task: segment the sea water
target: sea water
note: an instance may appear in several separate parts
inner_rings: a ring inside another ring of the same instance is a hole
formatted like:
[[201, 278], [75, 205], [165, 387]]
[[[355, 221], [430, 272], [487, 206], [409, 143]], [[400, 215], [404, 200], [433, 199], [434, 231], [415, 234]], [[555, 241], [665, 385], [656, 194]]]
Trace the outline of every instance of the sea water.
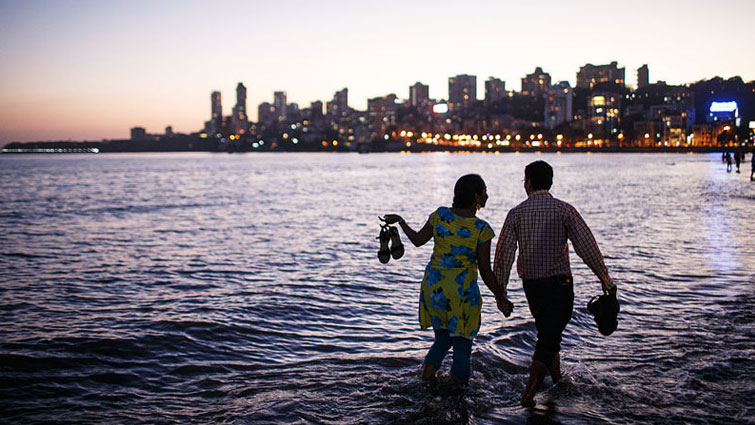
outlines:
[[[755, 423], [755, 237], [755, 186], [747, 174], [727, 173], [718, 154], [360, 154], [177, 154], [144, 154], [1, 156], [0, 166], [0, 423], [375, 423], [562, 423], [566, 424], [705, 423]], [[473, 345], [471, 384], [462, 391], [448, 384], [449, 355], [435, 384], [421, 384], [418, 374], [433, 332], [417, 328], [418, 287], [433, 243], [415, 249], [402, 234], [407, 254], [384, 265], [377, 260], [379, 215], [398, 212], [417, 230], [438, 206], [451, 204], [455, 179], [467, 173], [479, 173], [488, 184], [489, 201], [479, 213], [499, 233], [507, 211], [526, 198], [522, 182], [524, 165], [539, 158], [555, 167], [553, 195], [575, 205], [591, 228], [618, 289], [622, 307], [618, 330], [608, 338], [600, 335], [584, 304], [601, 290], [597, 279], [572, 251], [571, 260], [575, 283], [575, 310], [562, 342], [563, 383], [554, 387], [547, 378], [533, 410], [518, 407], [535, 341], [535, 329], [515, 270], [509, 288], [515, 311], [507, 320], [496, 310], [494, 299], [481, 283], [483, 297], [482, 328]]]

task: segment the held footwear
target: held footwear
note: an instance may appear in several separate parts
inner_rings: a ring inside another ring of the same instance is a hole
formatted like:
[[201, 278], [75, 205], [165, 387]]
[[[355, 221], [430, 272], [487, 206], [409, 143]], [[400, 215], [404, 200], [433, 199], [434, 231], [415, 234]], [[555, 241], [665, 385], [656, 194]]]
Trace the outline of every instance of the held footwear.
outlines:
[[380, 262], [384, 264], [389, 262], [391, 255], [391, 251], [389, 248], [389, 244], [390, 238], [389, 234], [388, 225], [381, 225], [381, 230], [378, 238], [380, 242], [380, 248], [378, 252], [377, 256]]
[[393, 258], [397, 259], [401, 258], [404, 254], [405, 249], [400, 239], [399, 233], [396, 227], [388, 226], [388, 232], [390, 237], [391, 243], [390, 252]]
[[611, 294], [605, 294], [598, 296], [594, 296], [587, 304], [587, 308], [593, 315], [596, 323], [601, 334], [605, 336], [611, 335], [616, 329], [618, 325], [617, 317], [620, 307], [615, 293]]

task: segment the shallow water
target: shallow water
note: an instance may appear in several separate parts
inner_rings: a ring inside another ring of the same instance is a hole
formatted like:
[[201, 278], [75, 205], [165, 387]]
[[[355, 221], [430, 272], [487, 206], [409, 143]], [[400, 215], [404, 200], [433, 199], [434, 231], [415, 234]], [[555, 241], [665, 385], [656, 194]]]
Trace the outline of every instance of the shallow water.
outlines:
[[[437, 154], [149, 154], [0, 156], [0, 421], [10, 423], [70, 422], [75, 423], [570, 423], [755, 423], [755, 324], [755, 239], [752, 234], [755, 205], [755, 187], [746, 174], [726, 173], [718, 155], [636, 154], [541, 154], [463, 155]], [[464, 392], [448, 384], [449, 355], [437, 383], [421, 385], [418, 373], [433, 332], [418, 330], [416, 298], [422, 273], [432, 247], [407, 247], [405, 258], [382, 265], [376, 259], [379, 214], [400, 212], [416, 229], [437, 206], [450, 204], [454, 180], [469, 171], [482, 174], [491, 199], [480, 214], [498, 233], [508, 210], [524, 199], [523, 166], [535, 159], [545, 159], [555, 167], [554, 195], [575, 205], [593, 230], [619, 289], [622, 309], [618, 331], [608, 338], [600, 336], [584, 305], [600, 288], [597, 280], [572, 252], [576, 308], [561, 345], [566, 382], [554, 387], [547, 380], [535, 410], [516, 406], [524, 386], [535, 335], [520, 282], [512, 272], [511, 297], [517, 308], [509, 320], [496, 311], [492, 295], [484, 289], [483, 326], [473, 348], [473, 378]]]

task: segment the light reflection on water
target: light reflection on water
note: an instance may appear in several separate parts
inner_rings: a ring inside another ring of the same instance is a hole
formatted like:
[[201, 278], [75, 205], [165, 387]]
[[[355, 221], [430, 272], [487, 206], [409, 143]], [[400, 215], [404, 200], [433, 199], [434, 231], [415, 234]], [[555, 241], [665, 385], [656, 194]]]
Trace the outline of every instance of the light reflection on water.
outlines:
[[[752, 421], [755, 386], [752, 379], [755, 241], [751, 237], [755, 187], [744, 174], [726, 173], [717, 155], [623, 154], [522, 154], [494, 155], [163, 154], [0, 157], [3, 186], [0, 207], [0, 417], [10, 421], [153, 422], [480, 423], [503, 421], [514, 423], [627, 423]], [[403, 259], [383, 265], [376, 260], [378, 215], [397, 211], [416, 227], [438, 206], [450, 204], [454, 180], [470, 171], [481, 174], [488, 184], [489, 205], [479, 213], [498, 232], [508, 210], [523, 199], [522, 168], [534, 159], [548, 160], [555, 168], [554, 195], [575, 204], [593, 230], [621, 292], [622, 311], [619, 331], [608, 339], [599, 336], [583, 304], [600, 289], [590, 271], [571, 253], [576, 285], [575, 313], [563, 340], [567, 384], [545, 389], [539, 410], [528, 412], [517, 407], [534, 342], [534, 328], [518, 278], [511, 283], [515, 314], [504, 320], [489, 294], [484, 292], [483, 327], [474, 345], [472, 382], [465, 393], [457, 393], [443, 383], [425, 388], [418, 381], [418, 367], [431, 341], [431, 332], [416, 329], [416, 299], [421, 275], [432, 247], [408, 248]]]

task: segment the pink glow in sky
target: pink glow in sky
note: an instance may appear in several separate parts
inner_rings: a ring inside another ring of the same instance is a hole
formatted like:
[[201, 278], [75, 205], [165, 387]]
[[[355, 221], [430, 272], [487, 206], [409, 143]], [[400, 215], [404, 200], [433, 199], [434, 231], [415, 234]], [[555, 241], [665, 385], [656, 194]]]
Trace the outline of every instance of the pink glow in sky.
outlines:
[[267, 1], [5, 0], [0, 3], [0, 143], [33, 140], [93, 140], [128, 137], [131, 126], [144, 126], [148, 132], [162, 133], [165, 125], [184, 133], [200, 130], [210, 114], [210, 92], [221, 90], [224, 110], [229, 112], [235, 101], [235, 85], [242, 81], [248, 88], [247, 108], [254, 120], [259, 102], [272, 101], [273, 91], [286, 90], [289, 101], [306, 108], [314, 100], [329, 101], [335, 91], [348, 86], [350, 106], [365, 110], [367, 98], [393, 93], [406, 99], [409, 86], [419, 81], [430, 85], [430, 97], [447, 98], [447, 77], [464, 73], [478, 76], [478, 96], [483, 97], [485, 78], [492, 76], [505, 80], [507, 89], [520, 90], [520, 79], [539, 65], [556, 81], [566, 80], [574, 85], [578, 68], [586, 63], [603, 64], [615, 61], [626, 68], [627, 84], [636, 84], [636, 68], [647, 62], [651, 79], [678, 85], [716, 76], [727, 78], [738, 75], [746, 81], [755, 79], [754, 31], [755, 0], [732, 0], [728, 2], [651, 0], [623, 2], [584, 0], [500, 1]]

